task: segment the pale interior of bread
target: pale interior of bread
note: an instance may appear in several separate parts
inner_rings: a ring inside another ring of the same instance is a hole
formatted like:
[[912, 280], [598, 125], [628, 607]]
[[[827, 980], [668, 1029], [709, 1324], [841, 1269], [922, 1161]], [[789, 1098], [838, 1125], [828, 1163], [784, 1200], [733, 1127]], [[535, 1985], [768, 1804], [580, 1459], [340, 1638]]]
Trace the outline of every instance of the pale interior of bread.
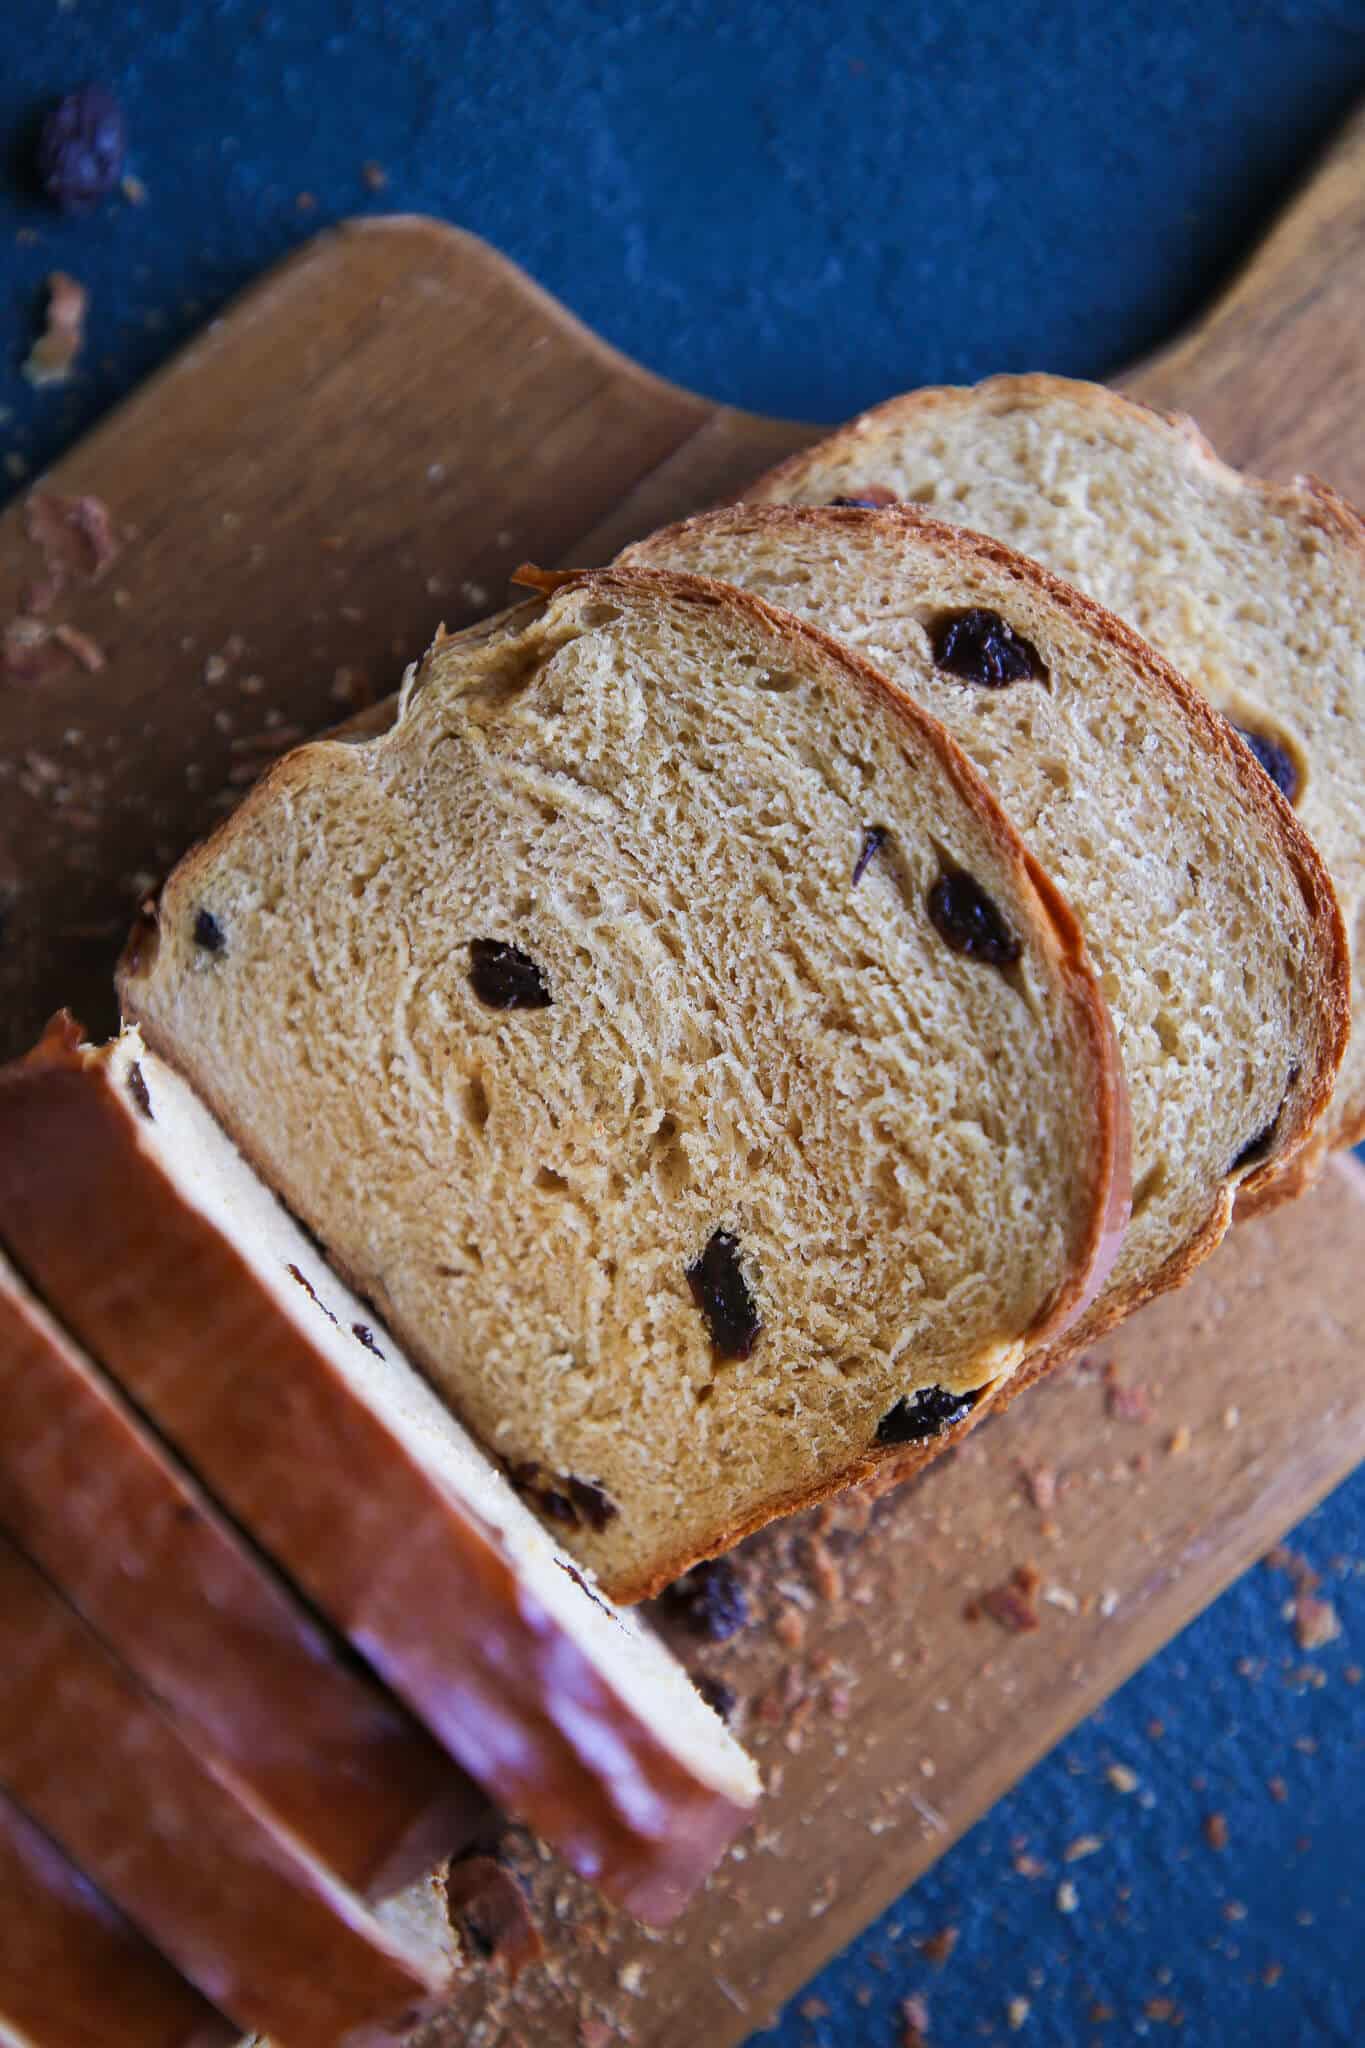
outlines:
[[[156, 958], [123, 995], [483, 1441], [502, 1457], [603, 1487], [617, 1511], [607, 1527], [567, 1529], [564, 1542], [628, 1597], [811, 1487], [832, 1485], [871, 1448], [880, 1417], [919, 1387], [975, 1388], [1016, 1365], [1027, 1334], [1074, 1273], [1096, 1211], [1096, 1059], [1010, 832], [983, 793], [969, 801], [933, 746], [918, 741], [882, 684], [855, 683], [839, 654], [733, 597], [685, 603], [636, 578], [630, 595], [571, 589], [503, 633], [437, 643], [393, 732], [367, 744], [305, 747], [166, 886]], [[686, 1276], [716, 1231], [732, 1233], [763, 1328], [749, 1357], [719, 1356]], [[1007, 972], [949, 950], [925, 910], [944, 865], [971, 873], [1024, 944]], [[489, 1009], [470, 987], [470, 941], [513, 944], [537, 964], [552, 1000], [534, 1011]], [[870, 825], [889, 835], [856, 887], [851, 876]], [[212, 954], [195, 945], [196, 918], [207, 909], [224, 937]]]
[[[923, 530], [894, 513], [795, 513], [738, 507], [672, 529], [632, 550], [628, 559], [727, 578], [810, 619], [865, 654], [945, 724], [986, 776], [1030, 847], [1059, 883], [1080, 920], [1116, 1025], [1129, 1087], [1133, 1132], [1134, 1214], [1107, 1289], [1108, 1299], [1127, 1299], [1208, 1222], [1237, 1154], [1276, 1118], [1293, 1069], [1313, 1058], [1313, 933], [1294, 877], [1245, 808], [1237, 782], [1174, 700], [1098, 630], [1054, 603], [1025, 566], [1015, 575], [947, 529]], [[1047, 676], [990, 689], [936, 667], [932, 646], [945, 621], [975, 606], [993, 610], [1038, 650]]]
[[1302, 780], [1294, 808], [1323, 854], [1340, 896], [1351, 946], [1353, 1031], [1329, 1116], [1349, 1136], [1365, 1107], [1365, 537], [1327, 515], [1303, 488], [1252, 483], [1218, 460], [1188, 430], [1093, 386], [1048, 378], [1001, 378], [974, 390], [936, 392], [873, 412], [774, 477], [771, 495], [814, 504], [878, 485], [950, 522], [983, 531], [1038, 560], [1132, 624], [1230, 718], [1287, 745]]
[[[760, 1790], [754, 1765], [658, 1639], [561, 1568], [562, 1553], [401, 1352], [388, 1331], [376, 1330], [378, 1353], [354, 1337], [354, 1325], [374, 1328], [374, 1313], [346, 1288], [274, 1196], [266, 1189], [185, 1082], [147, 1050], [136, 1030], [128, 1030], [109, 1050], [111, 1075], [128, 1105], [138, 1143], [157, 1161], [184, 1199], [227, 1235], [274, 1303], [303, 1333], [354, 1398], [378, 1415], [458, 1512], [473, 1514], [502, 1546], [536, 1604], [571, 1638], [619, 1700], [697, 1779], [743, 1805], [751, 1804]], [[150, 1120], [138, 1114], [126, 1080], [136, 1062], [153, 1112]]]

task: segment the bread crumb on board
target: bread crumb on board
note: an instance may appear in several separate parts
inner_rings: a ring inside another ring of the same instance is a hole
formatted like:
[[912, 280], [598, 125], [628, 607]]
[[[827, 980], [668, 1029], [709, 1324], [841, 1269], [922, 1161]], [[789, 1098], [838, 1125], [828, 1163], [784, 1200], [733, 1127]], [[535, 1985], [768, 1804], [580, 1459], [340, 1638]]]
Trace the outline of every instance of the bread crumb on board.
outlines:
[[84, 345], [88, 295], [85, 287], [67, 273], [54, 271], [47, 280], [48, 296], [43, 330], [34, 342], [22, 367], [23, 374], [29, 383], [38, 388], [66, 382], [70, 377]]

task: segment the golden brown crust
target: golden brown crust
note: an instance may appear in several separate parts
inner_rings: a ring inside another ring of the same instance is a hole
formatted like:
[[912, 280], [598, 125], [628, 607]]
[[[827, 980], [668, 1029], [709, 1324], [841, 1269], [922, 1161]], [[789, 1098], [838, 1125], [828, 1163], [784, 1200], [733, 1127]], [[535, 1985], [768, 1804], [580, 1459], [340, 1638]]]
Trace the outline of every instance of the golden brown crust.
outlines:
[[440, 1484], [341, 1379], [214, 1224], [185, 1200], [138, 1139], [135, 1114], [111, 1082], [106, 1058], [72, 1043], [72, 1027], [57, 1020], [34, 1052], [0, 1072], [0, 1233], [73, 1330], [192, 1464], [229, 1510], [345, 1633], [492, 1797], [532, 1826], [637, 1917], [663, 1923], [678, 1911], [747, 1818], [747, 1811], [689, 1769], [649, 1723], [627, 1706], [573, 1638], [532, 1599], [499, 1537]]
[[[1009, 409], [1055, 401], [1079, 403], [1098, 415], [1128, 415], [1150, 431], [1152, 421], [1170, 430], [1230, 493], [1250, 497], [1282, 512], [1304, 518], [1357, 555], [1365, 567], [1365, 518], [1336, 491], [1311, 476], [1286, 484], [1246, 476], [1222, 460], [1191, 417], [1158, 409], [1105, 387], [1040, 373], [994, 376], [975, 386], [937, 386], [902, 394], [865, 413], [813, 447], [797, 453], [757, 480], [743, 498], [754, 505], [780, 501], [826, 461], [831, 447], [849, 445], [925, 414], [966, 408]], [[1305, 1174], [1293, 1165], [1295, 1150], [1309, 1139], [1318, 1116], [1325, 1117], [1328, 1144], [1341, 1149], [1365, 1139], [1365, 1083], [1359, 1101], [1328, 1095], [1315, 1117], [1305, 1109], [1296, 1120], [1297, 1145], [1285, 1144], [1247, 1175], [1238, 1208], [1241, 1214], [1265, 1213], [1306, 1185]], [[1207, 725], [1224, 723], [1207, 699], [1123, 622], [1115, 619], [1125, 635], [1181, 684], [1183, 696], [1203, 706]], [[1308, 860], [1298, 847], [1293, 858], [1307, 899], [1317, 912], [1323, 877], [1334, 896], [1329, 875], [1314, 846]], [[1349, 944], [1338, 904], [1336, 918], [1347, 960], [1346, 1037], [1350, 1029]], [[1263, 815], [1269, 801], [1294, 816], [1265, 776], [1266, 789], [1256, 794]], [[1284, 1191], [1276, 1193], [1275, 1182], [1286, 1174]], [[1069, 587], [1043, 571], [1053, 585], [1065, 590]], [[975, 538], [966, 527], [946, 530]], [[1300, 825], [1298, 839], [1311, 843]]]
[[0, 1523], [64, 1592], [146, 1685], [232, 1768], [263, 1805], [348, 1885], [377, 1897], [398, 1889], [465, 1844], [488, 1816], [486, 1800], [392, 1699], [341, 1660], [326, 1636], [14, 1277], [0, 1256]]
[[208, 1767], [19, 1550], [0, 1537], [0, 1649], [7, 1680], [0, 1692], [0, 1781], [70, 1858], [93, 1877], [184, 1973], [242, 2026], [268, 2031], [297, 2048], [334, 2048], [395, 2037], [438, 1999], [448, 1982], [448, 1969], [391, 1940], [353, 1898], [325, 1882], [299, 1854], [290, 1837], [265, 1825], [252, 1805]]
[[28, 2048], [72, 2048], [72, 2043], [99, 2041], [102, 2048], [229, 2048], [239, 2033], [201, 1998], [4, 1794], [0, 1792], [0, 2036]]

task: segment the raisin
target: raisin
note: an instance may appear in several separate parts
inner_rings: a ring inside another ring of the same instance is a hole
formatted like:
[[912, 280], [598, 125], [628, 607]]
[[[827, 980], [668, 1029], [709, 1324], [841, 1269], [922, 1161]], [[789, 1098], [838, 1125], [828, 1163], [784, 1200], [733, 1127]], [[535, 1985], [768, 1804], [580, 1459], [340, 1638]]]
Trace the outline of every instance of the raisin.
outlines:
[[695, 1672], [691, 1674], [693, 1685], [702, 1698], [726, 1724], [730, 1723], [738, 1702], [738, 1697], [734, 1689], [724, 1680], [704, 1672]]
[[286, 1267], [289, 1273], [334, 1327], [340, 1327], [336, 1317], [317, 1293], [311, 1282], [296, 1264], [291, 1263]]
[[667, 1589], [664, 1598], [670, 1610], [696, 1635], [717, 1642], [725, 1641], [747, 1626], [751, 1618], [748, 1599], [736, 1568], [727, 1558], [719, 1558], [699, 1563]]
[[554, 1560], [563, 1572], [580, 1587], [585, 1596], [613, 1619], [618, 1619], [613, 1611], [594, 1589], [592, 1585], [574, 1565], [561, 1557]]
[[856, 887], [873, 859], [885, 843], [889, 835], [885, 826], [873, 825], [865, 828], [862, 845], [852, 873], [852, 886]]
[[930, 638], [935, 666], [964, 680], [991, 688], [1002, 688], [1019, 681], [1045, 679], [1047, 670], [1033, 644], [1018, 634], [993, 610], [975, 607], [951, 615], [939, 621]]
[[507, 1464], [506, 1471], [512, 1487], [553, 1520], [575, 1528], [584, 1523], [599, 1534], [620, 1513], [617, 1505], [600, 1485], [573, 1476], [547, 1475], [539, 1460], [526, 1460]]
[[203, 950], [216, 954], [225, 948], [225, 935], [219, 922], [209, 910], [201, 908], [196, 913], [193, 929], [194, 943]]
[[541, 1512], [553, 1520], [572, 1527], [579, 1527], [579, 1514], [572, 1500], [565, 1494], [553, 1488], [545, 1487], [537, 1491], [533, 1496]]
[[133, 1062], [129, 1067], [127, 1074], [127, 1083], [128, 1091], [140, 1113], [149, 1121], [154, 1120], [149, 1091], [139, 1063]]
[[920, 1389], [897, 1402], [881, 1419], [877, 1427], [875, 1440], [880, 1446], [930, 1441], [944, 1434], [968, 1415], [980, 1397], [979, 1391], [960, 1394], [938, 1385]]
[[365, 1349], [381, 1359], [385, 1356], [378, 1344], [371, 1329], [363, 1323], [357, 1322], [351, 1325], [352, 1333]]
[[538, 964], [518, 947], [495, 940], [482, 938], [470, 941], [470, 981], [477, 998], [489, 1007], [497, 1009], [539, 1009], [549, 1006], [551, 998]]
[[592, 1531], [600, 1533], [619, 1515], [619, 1507], [600, 1485], [570, 1476], [567, 1481], [569, 1496], [582, 1519]]
[[1295, 802], [1299, 791], [1300, 781], [1297, 765], [1288, 750], [1267, 735], [1255, 729], [1234, 724], [1234, 729], [1274, 784], [1291, 804]]
[[505, 1964], [512, 1982], [526, 1964], [540, 1960], [544, 1947], [518, 1878], [494, 1857], [475, 1852], [452, 1860], [445, 1877], [446, 1911], [460, 1935], [480, 1958]]
[[1022, 954], [1022, 942], [1011, 929], [992, 899], [967, 871], [956, 869], [943, 873], [928, 892], [928, 914], [939, 934], [953, 950], [975, 960], [1001, 968], [1013, 965]]
[[738, 1242], [732, 1233], [718, 1227], [698, 1259], [686, 1269], [686, 1277], [694, 1299], [703, 1316], [715, 1349], [720, 1358], [749, 1358], [764, 1326], [741, 1268]]
[[1288, 1096], [1298, 1078], [1299, 1070], [1297, 1065], [1290, 1070], [1286, 1083], [1285, 1094], [1273, 1117], [1241, 1147], [1230, 1163], [1228, 1173], [1236, 1172], [1244, 1166], [1259, 1162], [1269, 1154], [1276, 1136]]
[[38, 139], [36, 165], [38, 179], [46, 196], [64, 213], [85, 212], [115, 188], [123, 168], [126, 144], [125, 120], [119, 103], [105, 88], [88, 84], [61, 99], [43, 120]]

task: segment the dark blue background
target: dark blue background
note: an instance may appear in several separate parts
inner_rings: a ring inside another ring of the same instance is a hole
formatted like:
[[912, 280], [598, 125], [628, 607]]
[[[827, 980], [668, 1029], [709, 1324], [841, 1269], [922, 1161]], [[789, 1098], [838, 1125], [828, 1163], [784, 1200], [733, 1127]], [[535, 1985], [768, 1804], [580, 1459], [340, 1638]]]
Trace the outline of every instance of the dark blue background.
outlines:
[[[935, 7], [616, 8], [590, 0], [554, 7], [173, 0], [10, 0], [0, 63], [0, 417], [1, 491], [39, 467], [264, 266], [327, 221], [361, 210], [430, 210], [488, 237], [608, 338], [662, 374], [753, 409], [832, 420], [910, 383], [1035, 366], [1097, 376], [1166, 337], [1229, 274], [1316, 149], [1365, 90], [1365, 0], [1015, 6], [960, 0]], [[1365, 1474], [1315, 1516], [1297, 1540], [1327, 1577], [1347, 1638], [1309, 1660], [1297, 1653], [1281, 1611], [1286, 1580], [1258, 1569], [1057, 1753], [787, 2012], [780, 2048], [896, 2048], [901, 1998], [925, 1991], [936, 2045], [1009, 2038], [1008, 2001], [1031, 2001], [1019, 2040], [1062, 2045], [1162, 2034], [1171, 2020], [1147, 2001], [1173, 2000], [1191, 2044], [1365, 2042], [1365, 1688], [1346, 1676], [1365, 1646]], [[61, 222], [23, 188], [32, 121], [49, 98], [87, 76], [108, 81], [125, 100], [145, 206], [115, 200], [86, 222]], [[19, 377], [49, 270], [68, 267], [92, 289], [90, 343], [76, 384], [37, 395]], [[961, 1941], [941, 1972], [921, 1958], [915, 1940], [953, 1924]], [[1208, 1849], [1199, 1824], [1214, 1809], [1228, 1815], [1228, 1848]], [[1104, 1837], [1098, 1854], [1066, 1867], [1063, 1846], [1085, 1833]], [[1111, 1760], [1134, 1768], [1142, 1790], [1123, 1797], [1104, 1776]], [[1078, 1910], [1057, 1910], [1057, 1883], [1075, 1881]], [[1023, 1837], [1045, 1876], [1014, 1870]], [[367, 189], [365, 163], [383, 167], [387, 189]]]

